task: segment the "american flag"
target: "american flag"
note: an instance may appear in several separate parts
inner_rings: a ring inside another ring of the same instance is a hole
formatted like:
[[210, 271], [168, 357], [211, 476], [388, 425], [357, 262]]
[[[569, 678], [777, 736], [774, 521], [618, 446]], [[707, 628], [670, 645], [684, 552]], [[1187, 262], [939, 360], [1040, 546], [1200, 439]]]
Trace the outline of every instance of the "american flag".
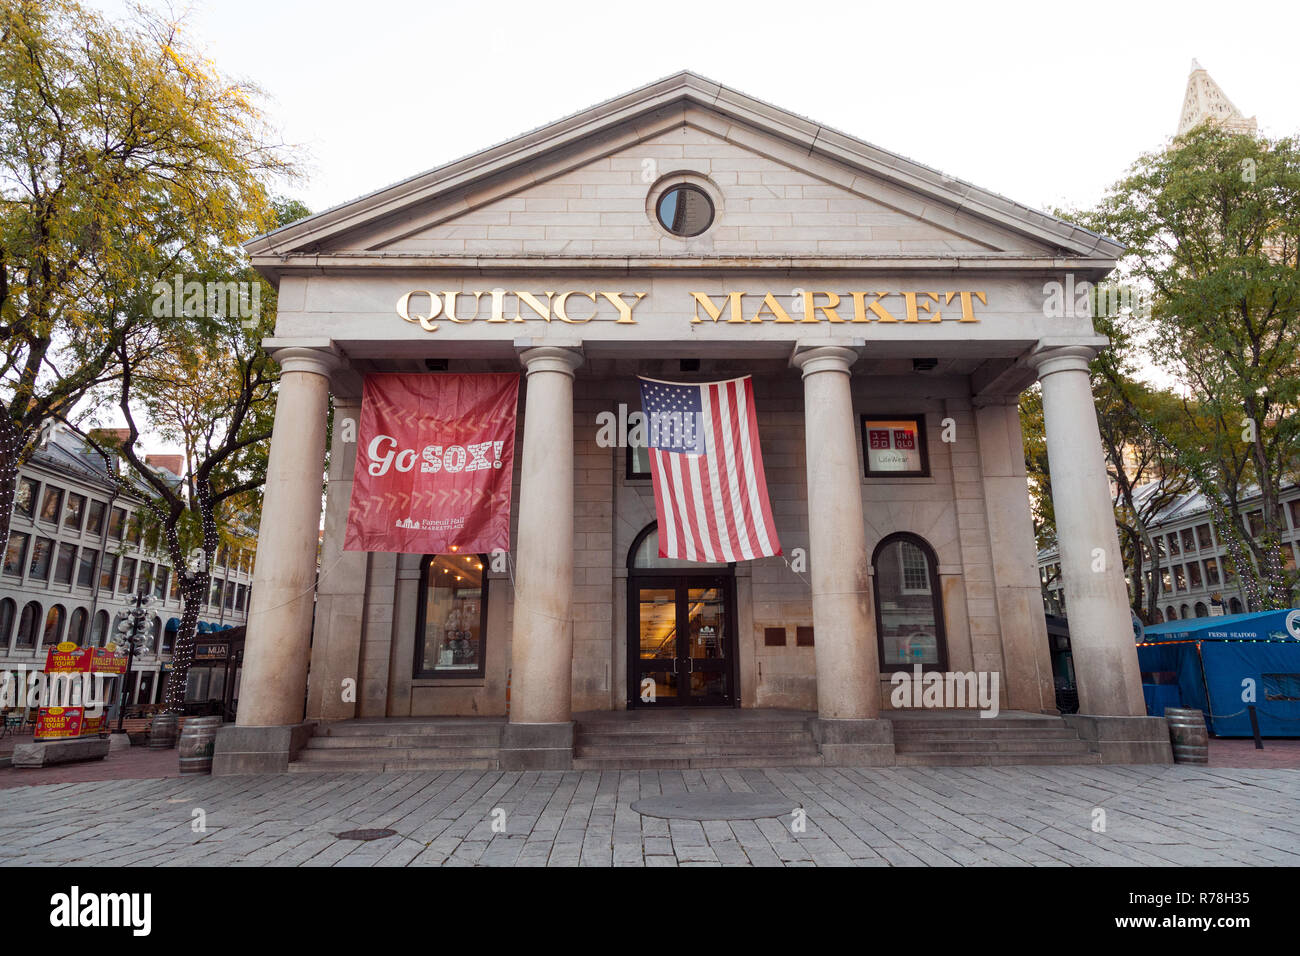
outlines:
[[721, 382], [686, 384], [640, 378], [640, 385], [659, 531], [660, 557], [714, 563], [782, 555], [768, 498], [756, 420], [751, 376]]

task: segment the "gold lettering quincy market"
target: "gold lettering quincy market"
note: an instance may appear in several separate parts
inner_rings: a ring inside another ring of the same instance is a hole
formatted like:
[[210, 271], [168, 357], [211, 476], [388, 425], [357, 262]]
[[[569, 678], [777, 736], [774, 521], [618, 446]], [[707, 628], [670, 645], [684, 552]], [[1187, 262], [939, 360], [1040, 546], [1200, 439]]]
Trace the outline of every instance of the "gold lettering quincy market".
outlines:
[[396, 302], [396, 314], [405, 321], [419, 325], [428, 332], [436, 332], [439, 317], [456, 324], [467, 324], [477, 319], [489, 323], [519, 323], [527, 321], [557, 321], [569, 324], [584, 324], [598, 318], [602, 311], [608, 311], [615, 324], [636, 324], [632, 311], [647, 294], [600, 291], [577, 291], [532, 293], [524, 291], [509, 291], [498, 288], [487, 292], [413, 290], [402, 295]]
[[[741, 324], [771, 322], [779, 324], [818, 323], [824, 320], [830, 323], [937, 323], [944, 320], [942, 308], [956, 303], [960, 310], [959, 316], [953, 309], [948, 309], [949, 318], [961, 322], [979, 322], [975, 312], [975, 301], [987, 306], [986, 293], [979, 291], [948, 291], [940, 292], [898, 291], [850, 292], [844, 295], [833, 292], [797, 290], [789, 311], [780, 303], [776, 294], [729, 292], [717, 303], [709, 293], [691, 292], [696, 309], [692, 324], [708, 321]], [[745, 298], [757, 304], [747, 310]]]

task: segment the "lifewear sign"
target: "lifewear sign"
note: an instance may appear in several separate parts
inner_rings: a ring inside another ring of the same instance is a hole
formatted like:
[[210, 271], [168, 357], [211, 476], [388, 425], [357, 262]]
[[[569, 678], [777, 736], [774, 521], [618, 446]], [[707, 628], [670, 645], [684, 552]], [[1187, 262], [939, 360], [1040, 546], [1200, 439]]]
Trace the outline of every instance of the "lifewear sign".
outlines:
[[355, 471], [344, 550], [429, 554], [509, 550], [509, 521], [519, 375], [509, 374], [378, 374], [365, 378]]

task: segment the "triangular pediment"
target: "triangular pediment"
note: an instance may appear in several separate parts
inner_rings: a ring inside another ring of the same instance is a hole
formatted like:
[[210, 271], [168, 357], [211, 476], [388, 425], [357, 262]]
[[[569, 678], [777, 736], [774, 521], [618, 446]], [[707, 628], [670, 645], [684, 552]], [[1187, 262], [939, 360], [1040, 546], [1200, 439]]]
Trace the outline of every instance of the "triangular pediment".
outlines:
[[[1123, 250], [1114, 242], [685, 72], [485, 151], [253, 240], [248, 246], [256, 264], [270, 275], [295, 255], [374, 261], [389, 257], [586, 259], [612, 257], [653, 260], [763, 257], [937, 260], [968, 258], [1041, 260], [1046, 257], [1112, 260]], [[673, 182], [696, 182], [714, 199], [715, 221], [705, 233], [687, 240], [670, 234], [654, 221], [654, 196]]]

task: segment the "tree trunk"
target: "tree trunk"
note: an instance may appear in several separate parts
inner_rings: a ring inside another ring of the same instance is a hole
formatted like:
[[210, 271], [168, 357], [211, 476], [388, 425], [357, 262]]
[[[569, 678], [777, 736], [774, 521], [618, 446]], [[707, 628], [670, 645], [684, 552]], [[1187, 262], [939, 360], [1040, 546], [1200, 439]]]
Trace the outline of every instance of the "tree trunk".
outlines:
[[163, 703], [165, 712], [181, 715], [184, 711], [188, 671], [194, 660], [196, 632], [198, 617], [206, 596], [210, 581], [210, 573], [201, 570], [195, 573], [185, 573], [180, 576], [183, 612], [173, 651], [172, 666], [164, 691]]

